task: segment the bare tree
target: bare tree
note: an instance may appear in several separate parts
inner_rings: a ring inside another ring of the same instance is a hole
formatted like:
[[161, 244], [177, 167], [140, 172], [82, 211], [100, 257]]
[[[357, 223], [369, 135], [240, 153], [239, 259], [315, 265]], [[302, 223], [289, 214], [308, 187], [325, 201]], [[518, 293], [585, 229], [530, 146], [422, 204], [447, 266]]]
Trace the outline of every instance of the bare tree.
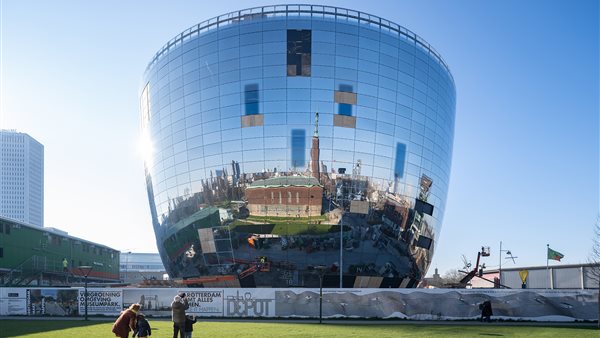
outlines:
[[594, 233], [592, 251], [590, 256], [589, 261], [592, 265], [588, 271], [588, 277], [598, 285], [598, 328], [600, 328], [600, 214], [599, 214], [595, 223], [594, 228]]
[[458, 269], [453, 269], [449, 270], [443, 275], [442, 279], [445, 285], [446, 284], [458, 284], [460, 281], [464, 276], [464, 274], [460, 273]]

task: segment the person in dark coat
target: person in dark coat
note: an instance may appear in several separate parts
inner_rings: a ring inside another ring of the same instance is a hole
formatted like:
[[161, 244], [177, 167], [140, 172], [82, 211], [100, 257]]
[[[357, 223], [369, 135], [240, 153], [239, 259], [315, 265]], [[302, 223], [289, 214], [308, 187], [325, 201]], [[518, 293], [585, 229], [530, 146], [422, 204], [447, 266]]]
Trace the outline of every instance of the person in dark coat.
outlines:
[[174, 327], [173, 338], [177, 338], [178, 332], [180, 337], [181, 338], [185, 338], [185, 325], [186, 317], [185, 312], [189, 307], [188, 300], [184, 292], [180, 292], [179, 294], [175, 296], [173, 302], [171, 303], [172, 313], [172, 320], [174, 323]]
[[486, 300], [479, 306], [481, 310], [481, 316], [480, 320], [482, 321], [491, 322], [491, 317], [493, 314], [491, 302], [488, 300]]
[[192, 338], [193, 324], [196, 323], [196, 316], [191, 316], [187, 315], [186, 317], [185, 326], [185, 338]]
[[136, 338], [136, 334], [139, 338], [146, 338], [151, 335], [151, 329], [150, 325], [143, 314], [139, 313], [138, 312], [137, 318], [136, 331], [135, 329], [132, 337]]
[[129, 332], [136, 329], [136, 324], [137, 314], [141, 306], [137, 303], [131, 305], [127, 310], [122, 311], [120, 315], [113, 325], [112, 330], [116, 337], [125, 338], [129, 338]]

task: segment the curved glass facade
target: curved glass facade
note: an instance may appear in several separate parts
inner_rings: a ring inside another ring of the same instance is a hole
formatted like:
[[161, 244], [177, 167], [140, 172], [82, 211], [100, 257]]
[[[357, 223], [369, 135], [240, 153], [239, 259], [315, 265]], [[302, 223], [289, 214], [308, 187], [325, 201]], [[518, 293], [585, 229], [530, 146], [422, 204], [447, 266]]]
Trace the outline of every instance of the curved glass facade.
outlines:
[[441, 227], [450, 173], [455, 112], [455, 89], [453, 79], [444, 61], [425, 41], [408, 30], [386, 20], [360, 12], [326, 6], [284, 5], [254, 8], [228, 14], [203, 22], [178, 35], [158, 52], [147, 68], [141, 95], [142, 131], [150, 148], [144, 165], [154, 229], [161, 258], [170, 275], [195, 286], [318, 287], [320, 270], [324, 273], [324, 287], [414, 287], [427, 271]]

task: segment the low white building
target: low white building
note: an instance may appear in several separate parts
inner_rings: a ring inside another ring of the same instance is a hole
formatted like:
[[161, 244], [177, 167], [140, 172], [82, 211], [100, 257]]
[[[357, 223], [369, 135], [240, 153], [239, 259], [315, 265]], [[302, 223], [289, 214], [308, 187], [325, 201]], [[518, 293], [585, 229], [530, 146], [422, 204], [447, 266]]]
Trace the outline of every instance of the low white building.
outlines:
[[593, 278], [592, 270], [600, 271], [600, 266], [591, 264], [574, 264], [572, 265], [557, 265], [543, 266], [502, 268], [501, 273], [501, 278], [499, 278], [499, 269], [484, 270], [482, 278], [476, 276], [471, 281], [472, 288], [491, 288], [498, 287], [498, 283], [510, 288], [522, 288], [522, 282], [520, 272], [523, 271], [523, 275], [526, 275], [525, 284], [526, 288], [533, 289], [598, 289], [598, 280]]
[[131, 284], [139, 283], [145, 280], [162, 280], [168, 278], [168, 276], [163, 264], [158, 253], [143, 253], [121, 252], [120, 257], [120, 278], [124, 283]]

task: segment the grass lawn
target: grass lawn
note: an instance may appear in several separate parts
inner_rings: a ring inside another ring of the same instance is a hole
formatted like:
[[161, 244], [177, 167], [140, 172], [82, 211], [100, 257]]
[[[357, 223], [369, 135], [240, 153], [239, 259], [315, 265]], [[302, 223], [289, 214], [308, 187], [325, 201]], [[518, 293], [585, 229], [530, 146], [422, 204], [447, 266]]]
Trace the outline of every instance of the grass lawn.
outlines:
[[[340, 322], [333, 324], [292, 323], [278, 323], [254, 321], [242, 322], [199, 322], [194, 327], [193, 337], [298, 337], [433, 337], [466, 337], [489, 336], [530, 337], [598, 337], [600, 331], [593, 327], [557, 327], [486, 325], [465, 325], [453, 324], [449, 325], [403, 324], [370, 324], [364, 325]], [[0, 325], [0, 337], [35, 337], [64, 338], [73, 337], [100, 338], [113, 337], [111, 332], [112, 322], [56, 320], [1, 320]], [[172, 322], [150, 318], [150, 323], [153, 329], [152, 337], [172, 337]]]

